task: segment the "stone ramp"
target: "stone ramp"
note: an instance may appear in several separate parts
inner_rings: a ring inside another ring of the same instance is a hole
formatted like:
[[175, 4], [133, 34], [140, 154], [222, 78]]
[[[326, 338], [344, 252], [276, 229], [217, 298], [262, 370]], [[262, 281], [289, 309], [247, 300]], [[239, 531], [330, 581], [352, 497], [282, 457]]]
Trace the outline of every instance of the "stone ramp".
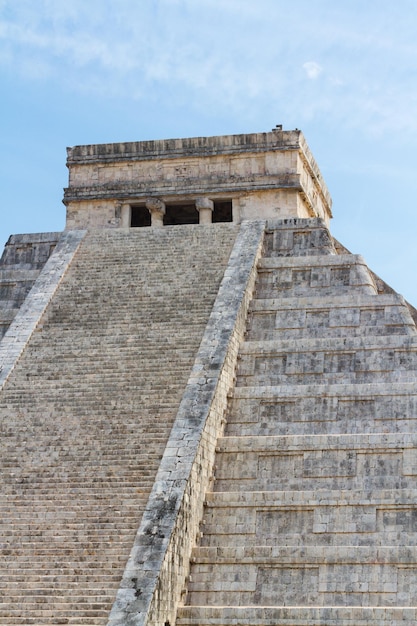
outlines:
[[185, 606], [178, 609], [177, 626], [211, 624], [357, 626], [364, 624], [395, 626], [416, 621], [417, 591], [417, 508], [415, 503], [417, 391], [416, 330], [405, 302], [395, 294], [380, 294], [362, 258], [355, 255], [337, 255], [329, 234], [318, 220], [287, 220], [271, 225], [266, 237], [265, 256], [260, 263], [255, 297], [251, 305], [246, 341], [241, 345], [236, 386], [230, 402], [225, 435], [218, 439], [212, 490], [207, 493], [200, 539], [193, 552]]
[[0, 394], [2, 499], [1, 504], [1, 535], [0, 624], [5, 625], [105, 625], [174, 419], [239, 227], [229, 224], [208, 226], [182, 226], [162, 229], [90, 231], [85, 237], [57, 291]]

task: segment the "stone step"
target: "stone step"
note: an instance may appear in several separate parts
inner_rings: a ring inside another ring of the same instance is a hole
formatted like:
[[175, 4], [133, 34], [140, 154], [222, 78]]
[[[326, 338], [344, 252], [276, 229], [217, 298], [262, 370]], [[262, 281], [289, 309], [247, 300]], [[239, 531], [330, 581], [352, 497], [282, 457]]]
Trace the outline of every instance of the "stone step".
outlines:
[[[31, 535], [23, 539], [27, 541], [31, 539], [32, 547], [24, 554], [8, 546], [8, 537], [5, 538], [4, 547], [4, 561], [10, 561], [10, 557], [15, 557], [14, 569], [10, 568], [8, 572], [9, 578], [3, 578], [6, 582], [14, 576], [19, 580], [23, 574], [28, 581], [33, 576], [37, 579], [41, 571], [47, 575], [51, 562], [51, 556], [53, 552], [53, 564], [61, 570], [56, 575], [67, 575], [72, 576], [74, 567], [76, 573], [81, 573], [87, 569], [94, 570], [104, 569], [106, 577], [113, 568], [119, 569], [117, 575], [120, 575], [120, 564], [126, 563], [126, 554], [124, 560], [119, 554], [115, 554], [116, 550], [124, 550], [132, 545], [135, 529], [131, 529], [130, 540], [127, 535], [119, 540], [116, 532], [110, 538], [105, 534], [102, 538], [98, 532], [95, 540], [100, 544], [88, 546], [81, 536], [77, 546], [76, 538], [72, 536], [69, 541], [64, 537], [54, 545], [54, 549], [48, 555], [44, 548], [51, 542], [49, 537], [42, 537], [39, 532], [35, 532]], [[100, 553], [103, 549], [108, 551], [105, 558], [100, 558]], [[10, 537], [10, 546], [16, 545]], [[35, 556], [38, 561], [34, 562]]]
[[18, 616], [11, 617], [8, 615], [4, 617], [3, 625], [4, 626], [13, 626], [17, 625], [22, 626], [22, 615], [25, 619], [24, 626], [60, 626], [64, 624], [71, 626], [102, 626], [103, 620], [96, 617], [85, 617], [81, 616], [75, 617], [68, 617], [62, 618], [54, 616], [50, 617], [40, 616], [42, 617], [26, 617], [26, 613], [24, 609], [22, 610], [17, 610]]
[[322, 221], [318, 219], [308, 219], [308, 227], [304, 220], [296, 219], [280, 220], [280, 223], [269, 222], [268, 226], [265, 233], [264, 250], [264, 256], [286, 257], [289, 256], [313, 256], [327, 254], [335, 254], [336, 250], [334, 246], [332, 237]]
[[350, 294], [330, 299], [325, 297], [284, 298], [268, 300], [252, 300], [247, 330], [247, 336], [249, 340], [313, 338], [323, 336], [327, 337], [364, 336], [391, 334], [416, 335], [416, 328], [408, 308], [402, 297], [395, 294], [353, 296]]
[[[25, 617], [26, 611], [23, 612], [19, 609], [14, 616], [10, 617], [7, 614], [3, 619], [2, 626], [14, 626], [15, 624], [29, 626], [60, 626], [63, 624], [67, 624], [70, 626], [96, 626], [105, 623], [105, 617], [97, 615], [97, 610], [93, 609], [90, 617], [85, 617], [77, 611], [70, 611], [68, 615], [63, 617], [56, 617], [56, 613], [51, 615], [50, 613], [45, 616], [43, 610], [33, 617], [27, 618]], [[109, 613], [110, 609], [104, 613]], [[26, 620], [22, 623], [22, 618]]]
[[199, 545], [217, 547], [278, 545], [283, 546], [312, 546], [316, 545], [333, 546], [417, 546], [417, 537], [415, 531], [417, 517], [416, 490], [390, 490], [368, 491], [322, 491], [318, 499], [317, 492], [279, 492], [207, 493], [203, 521], [201, 526], [202, 536]]
[[[76, 598], [81, 601], [83, 595], [85, 601], [97, 601], [97, 597], [106, 598], [114, 598], [114, 584], [118, 581], [117, 576], [111, 575], [104, 577], [98, 576], [94, 569], [90, 570], [79, 567], [77, 572], [72, 575], [59, 574], [55, 577], [50, 576], [46, 565], [44, 570], [39, 572], [37, 576], [29, 572], [23, 571], [20, 577], [16, 575], [11, 577], [9, 586], [6, 585], [6, 580], [2, 581], [0, 590], [2, 595], [3, 602], [15, 598], [17, 602], [30, 601], [31, 598], [53, 596], [60, 596], [69, 600]], [[6, 589], [10, 590], [7, 598], [5, 594]]]
[[14, 626], [15, 624], [22, 625], [22, 615], [25, 620], [25, 626], [59, 626], [63, 625], [76, 626], [102, 626], [105, 617], [101, 616], [95, 609], [90, 613], [91, 617], [85, 617], [76, 610], [72, 611], [70, 615], [63, 617], [57, 617], [57, 612], [52, 613], [50, 612], [45, 616], [43, 611], [36, 614], [28, 620], [25, 616], [25, 613], [19, 609], [14, 612], [13, 617], [5, 616], [6, 621], [3, 621], [3, 626]]
[[[82, 554], [90, 550], [93, 557], [94, 550], [102, 545], [107, 547], [112, 555], [112, 546], [118, 547], [131, 541], [136, 529], [133, 523], [129, 526], [121, 523], [120, 528], [93, 526], [84, 525], [82, 532], [78, 528], [63, 530], [57, 527], [55, 536], [51, 530], [44, 529], [41, 524], [35, 524], [22, 529], [19, 525], [15, 530], [6, 524], [5, 528], [2, 546], [7, 557], [13, 554], [18, 554], [21, 559], [25, 560], [27, 552], [22, 552], [23, 547], [28, 550], [27, 554], [34, 552], [40, 556], [56, 552], [64, 548], [67, 555], [73, 554], [75, 559], [77, 548]], [[21, 531], [21, 542], [16, 542], [13, 532]]]
[[[219, 547], [198, 547], [194, 548], [191, 561], [193, 565], [191, 576], [195, 583], [197, 578], [197, 573], [201, 573], [205, 570], [209, 571], [206, 565], [212, 565], [223, 566], [225, 571], [232, 569], [236, 564], [247, 569], [260, 565], [271, 565], [277, 567], [290, 564], [331, 565], [337, 567], [345, 565], [366, 565], [378, 568], [388, 565], [401, 566], [412, 566], [417, 576], [417, 546], [383, 546], [383, 551], [380, 547], [368, 546], [356, 546], [353, 551], [351, 546], [340, 546], [336, 549], [332, 546], [308, 546], [304, 549], [297, 546], [259, 546]], [[217, 581], [212, 580], [213, 586], [217, 585]], [[382, 585], [382, 580], [377, 581]]]
[[417, 609], [413, 607], [377, 607], [343, 606], [339, 607], [331, 606], [312, 607], [300, 606], [276, 606], [278, 598], [275, 598], [274, 606], [184, 606], [179, 608], [176, 622], [176, 626], [234, 626], [238, 624], [242, 626], [369, 626], [369, 624], [378, 624], [378, 626], [398, 626], [411, 625], [417, 623]]
[[[74, 601], [74, 607], [60, 607], [60, 598], [48, 597], [42, 602], [28, 603], [28, 610], [36, 621], [34, 622], [21, 621], [16, 623], [25, 624], [33, 623], [39, 625], [51, 623], [55, 625], [60, 624], [71, 624], [70, 619], [77, 619], [76, 623], [104, 624], [111, 607], [99, 608], [97, 603], [94, 602], [77, 605]], [[0, 619], [5, 617], [8, 621], [2, 621], [3, 625], [13, 623], [7, 619], [9, 616], [22, 619], [22, 609], [12, 605], [7, 605], [3, 608], [0, 603]], [[95, 621], [79, 621], [88, 618]], [[64, 604], [65, 599], [61, 599], [61, 604]]]
[[417, 491], [415, 487], [408, 489], [401, 489], [349, 490], [341, 489], [321, 491], [318, 499], [316, 490], [304, 491], [278, 491], [218, 492], [214, 491], [206, 493], [205, 505], [206, 509], [217, 508], [228, 508], [232, 509], [242, 507], [246, 508], [251, 507], [265, 508], [276, 507], [306, 507], [311, 508], [315, 506], [367, 506], [382, 507], [387, 506], [391, 503], [395, 509], [401, 505], [411, 507], [417, 504]]
[[293, 455], [312, 453], [318, 453], [318, 457], [322, 458], [325, 452], [349, 451], [353, 454], [364, 454], [371, 453], [375, 450], [395, 453], [401, 450], [404, 454], [403, 471], [412, 476], [414, 464], [412, 461], [413, 453], [417, 445], [417, 433], [365, 433], [313, 435], [307, 435], [303, 434], [278, 436], [225, 436], [218, 439], [216, 449], [220, 459], [225, 455], [235, 455], [254, 454], [258, 456], [273, 456], [282, 454]]
[[289, 385], [258, 387], [236, 387], [229, 402], [226, 434], [245, 436], [251, 435], [330, 434], [380, 432], [410, 432], [415, 430], [417, 415], [417, 385], [413, 383], [393, 383], [389, 385], [375, 384]]
[[310, 435], [293, 435], [277, 437], [222, 437], [217, 444], [215, 491], [324, 490], [345, 488], [350, 489], [408, 489], [413, 487], [417, 471], [416, 456], [417, 435], [413, 433], [378, 433], [374, 434]]
[[414, 450], [417, 446], [417, 433], [378, 433], [366, 434], [362, 433], [327, 435], [294, 435], [270, 437], [256, 436], [248, 436], [244, 437], [238, 436], [225, 436], [218, 439], [216, 447], [216, 453], [257, 453], [270, 454], [313, 451], [322, 450], [334, 451], [339, 450], [353, 450], [370, 451], [374, 449], [385, 450]]
[[[39, 569], [32, 573], [24, 570], [19, 574], [17, 570], [12, 570], [9, 583], [11, 596], [25, 596], [32, 592], [32, 595], [42, 595], [42, 589], [47, 590], [49, 595], [60, 595], [65, 597], [80, 594], [80, 584], [85, 588], [82, 592], [85, 598], [92, 596], [114, 596], [114, 582], [119, 580], [117, 571], [113, 574], [108, 574], [105, 576], [101, 576], [95, 572], [95, 568], [82, 568], [83, 563], [79, 563], [77, 569], [73, 571], [62, 568], [63, 572], [59, 573], [55, 576], [51, 576], [46, 565], [43, 570]], [[1, 583], [1, 589], [8, 588], [7, 580], [5, 576]]]
[[417, 336], [408, 336], [406, 337], [383, 337], [365, 338], [355, 337], [333, 338], [313, 338], [306, 340], [295, 341], [291, 340], [282, 340], [277, 347], [277, 342], [271, 341], [246, 341], [241, 344], [240, 351], [240, 355], [249, 354], [270, 354], [277, 350], [282, 351], [291, 352], [291, 347], [295, 353], [303, 350], [308, 351], [328, 352], [332, 350], [337, 351], [345, 349], [350, 350], [355, 350], [362, 349], [367, 351], [381, 349], [385, 346], [389, 349], [414, 350], [417, 348]]
[[340, 381], [345, 383], [390, 382], [414, 382], [417, 378], [417, 336], [398, 336], [394, 336], [366, 338], [360, 337], [332, 338], [320, 338], [299, 340], [267, 341], [247, 341], [241, 345], [239, 360], [237, 386], [293, 384], [306, 384], [314, 382], [334, 384]]
[[[50, 624], [54, 626], [69, 624], [101, 626], [106, 623], [106, 618], [110, 612], [111, 606], [100, 610], [95, 603], [86, 606], [67, 608], [61, 609], [58, 602], [51, 598], [51, 606], [53, 602], [56, 609], [47, 608], [49, 603], [39, 603], [29, 609], [31, 616], [28, 621], [24, 618], [27, 610], [21, 608], [5, 609], [3, 613], [0, 606], [0, 618], [3, 626], [17, 624], [28, 626], [32, 624], [36, 626], [46, 626]], [[20, 620], [25, 619], [24, 622]]]
[[411, 607], [415, 605], [417, 569], [416, 548], [386, 547], [380, 548], [348, 547], [306, 547], [302, 548], [254, 547], [243, 548], [225, 548], [218, 551], [223, 554], [215, 556], [216, 549], [202, 548], [199, 553], [199, 562], [193, 564], [188, 585], [187, 603], [193, 605], [232, 606], [255, 605], [272, 606], [276, 605], [303, 606], [352, 606], [387, 607], [394, 605]]
[[359, 294], [354, 291], [352, 293], [336, 296], [316, 296], [316, 295], [293, 297], [289, 296], [277, 298], [263, 298], [261, 299], [253, 298], [249, 306], [249, 313], [256, 312], [283, 311], [285, 312], [291, 309], [313, 310], [317, 309], [321, 310], [331, 308], [336, 310], [353, 309], [372, 309], [377, 306], [387, 310], [387, 319], [393, 323], [400, 322], [403, 318], [403, 307], [406, 306], [406, 302], [402, 295], [396, 293], [384, 294]]
[[355, 292], [362, 294], [377, 295], [377, 289], [365, 262], [361, 256], [357, 255], [325, 255], [327, 256], [276, 258], [261, 258], [258, 267], [258, 280], [255, 295], [256, 299], [294, 296], [339, 296]]
[[[3, 625], [17, 623], [26, 625], [31, 623], [40, 626], [46, 624], [54, 624], [55, 626], [59, 624], [103, 624], [112, 606], [102, 609], [98, 608], [94, 603], [79, 606], [78, 608], [75, 604], [73, 608], [66, 608], [60, 609], [58, 601], [53, 598], [47, 598], [44, 603], [39, 602], [27, 607], [35, 621], [31, 622], [26, 621], [9, 622], [9, 615], [21, 620], [25, 613], [22, 614], [22, 609], [16, 608], [10, 608], [6, 605], [4, 614], [0, 604], [0, 618], [4, 617], [8, 620], [2, 622]], [[47, 608], [49, 602], [55, 605], [56, 609]]]

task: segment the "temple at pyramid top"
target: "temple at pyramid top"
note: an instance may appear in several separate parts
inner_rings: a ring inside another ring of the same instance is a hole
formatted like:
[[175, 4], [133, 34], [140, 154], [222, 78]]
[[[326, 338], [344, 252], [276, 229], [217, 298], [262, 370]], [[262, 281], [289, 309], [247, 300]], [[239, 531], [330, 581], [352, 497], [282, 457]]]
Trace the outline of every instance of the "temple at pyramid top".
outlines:
[[113, 227], [134, 227], [217, 222], [241, 222], [248, 219], [299, 218], [320, 217], [328, 224], [331, 217], [331, 199], [322, 175], [301, 131], [283, 131], [280, 125], [270, 132], [235, 135], [78, 146], [67, 149], [67, 165], [69, 169], [69, 186], [65, 189], [64, 202], [67, 208], [66, 229]]

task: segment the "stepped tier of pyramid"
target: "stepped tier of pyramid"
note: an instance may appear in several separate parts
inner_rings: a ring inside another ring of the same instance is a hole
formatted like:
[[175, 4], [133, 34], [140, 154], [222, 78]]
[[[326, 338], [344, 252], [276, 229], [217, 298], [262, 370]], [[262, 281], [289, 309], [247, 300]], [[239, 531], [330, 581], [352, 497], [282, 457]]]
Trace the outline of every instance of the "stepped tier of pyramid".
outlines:
[[354, 255], [335, 255], [326, 229], [306, 219], [288, 224], [279, 224], [266, 234], [266, 253], [259, 263], [257, 284], [250, 308], [246, 338], [239, 349], [236, 385], [229, 403], [226, 429], [216, 444], [215, 481], [207, 493], [199, 543], [193, 550], [186, 603], [180, 610], [178, 624], [283, 624], [297, 626], [312, 624], [395, 624], [416, 620], [417, 585], [416, 485], [416, 403], [417, 333], [405, 302], [397, 295], [379, 295], [362, 259]]
[[182, 626], [394, 626], [417, 623], [417, 334], [415, 309], [368, 268], [363, 258], [346, 250], [329, 232], [330, 196], [301, 132], [278, 130], [262, 134], [75, 147], [68, 150], [70, 184], [65, 193], [68, 225], [63, 233], [12, 235], [0, 260], [0, 621], [1, 625]]

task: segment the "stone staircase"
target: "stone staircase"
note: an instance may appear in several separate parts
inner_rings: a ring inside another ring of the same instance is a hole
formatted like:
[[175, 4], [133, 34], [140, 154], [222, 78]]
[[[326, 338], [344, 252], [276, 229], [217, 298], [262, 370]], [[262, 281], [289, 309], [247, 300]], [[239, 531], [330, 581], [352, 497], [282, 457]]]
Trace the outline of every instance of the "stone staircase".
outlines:
[[33, 235], [14, 235], [10, 237], [6, 245], [0, 261], [0, 340], [4, 335], [17, 313], [20, 307], [55, 247], [59, 237], [59, 233], [42, 233]]
[[260, 261], [257, 288], [251, 307], [246, 341], [241, 345], [237, 379], [224, 436], [218, 440], [212, 491], [207, 493], [199, 544], [194, 548], [185, 604], [178, 611], [176, 626], [231, 625], [344, 626], [417, 624], [417, 421], [417, 332], [405, 300], [395, 294], [378, 295], [374, 280], [360, 256], [336, 253], [331, 237], [319, 220], [285, 220], [268, 226], [264, 258]]
[[0, 622], [3, 626], [32, 624], [38, 626], [64, 624], [101, 626], [106, 624], [169, 433], [239, 227], [228, 223], [210, 226], [182, 226], [159, 229], [104, 230], [88, 232], [52, 300], [0, 395], [0, 465], [2, 496], [0, 507]]

